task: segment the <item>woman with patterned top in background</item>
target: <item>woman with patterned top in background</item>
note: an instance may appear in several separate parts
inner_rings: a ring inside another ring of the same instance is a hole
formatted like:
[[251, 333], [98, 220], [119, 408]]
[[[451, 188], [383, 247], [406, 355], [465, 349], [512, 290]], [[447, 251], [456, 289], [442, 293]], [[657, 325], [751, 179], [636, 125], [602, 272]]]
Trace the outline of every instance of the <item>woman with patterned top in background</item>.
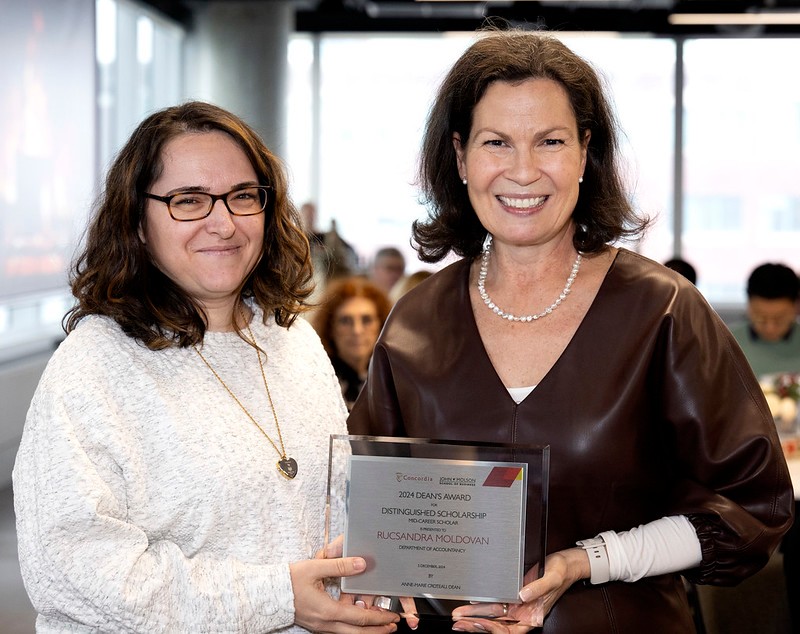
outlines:
[[310, 320], [319, 335], [323, 345], [330, 358], [341, 387], [348, 410], [352, 407], [365, 381], [369, 362], [380, 331], [391, 309], [391, 303], [384, 292], [365, 278], [356, 276], [335, 279], [328, 283], [317, 309]]

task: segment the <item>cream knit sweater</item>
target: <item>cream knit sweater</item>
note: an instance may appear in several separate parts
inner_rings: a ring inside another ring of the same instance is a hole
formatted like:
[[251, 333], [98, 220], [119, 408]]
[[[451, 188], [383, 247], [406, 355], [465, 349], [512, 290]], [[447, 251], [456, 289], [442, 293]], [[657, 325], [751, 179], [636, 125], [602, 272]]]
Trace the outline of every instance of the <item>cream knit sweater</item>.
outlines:
[[[38, 614], [38, 632], [295, 632], [293, 598], [288, 563], [313, 556], [323, 544], [329, 434], [346, 434], [346, 410], [330, 362], [312, 328], [301, 318], [288, 330], [269, 320], [265, 327], [257, 310], [251, 326], [257, 341], [267, 352], [266, 373], [288, 455], [298, 460], [299, 474], [291, 481], [276, 472], [277, 453], [191, 348], [151, 351], [124, 334], [112, 319], [86, 317], [53, 355], [32, 401], [14, 471], [14, 489], [21, 568], [25, 585]], [[207, 333], [202, 351], [215, 370], [278, 445], [278, 438], [254, 350], [233, 333]], [[333, 510], [339, 524], [341, 508]]]

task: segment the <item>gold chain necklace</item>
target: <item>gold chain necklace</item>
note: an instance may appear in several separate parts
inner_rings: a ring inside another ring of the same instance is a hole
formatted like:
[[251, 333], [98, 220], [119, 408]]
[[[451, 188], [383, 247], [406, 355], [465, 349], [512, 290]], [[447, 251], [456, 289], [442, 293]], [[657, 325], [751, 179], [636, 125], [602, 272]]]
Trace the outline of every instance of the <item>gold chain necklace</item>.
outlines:
[[256, 341], [248, 323], [247, 328], [251, 342], [255, 346], [263, 382], [272, 412], [280, 444], [280, 449], [273, 440], [264, 430], [227, 385], [196, 346], [192, 347], [212, 373], [250, 420], [259, 430], [279, 454], [280, 458], [276, 464], [279, 473], [288, 479], [292, 479], [298, 474], [298, 466], [295, 459], [287, 457], [280, 427], [266, 377], [260, 350], [257, 346]]

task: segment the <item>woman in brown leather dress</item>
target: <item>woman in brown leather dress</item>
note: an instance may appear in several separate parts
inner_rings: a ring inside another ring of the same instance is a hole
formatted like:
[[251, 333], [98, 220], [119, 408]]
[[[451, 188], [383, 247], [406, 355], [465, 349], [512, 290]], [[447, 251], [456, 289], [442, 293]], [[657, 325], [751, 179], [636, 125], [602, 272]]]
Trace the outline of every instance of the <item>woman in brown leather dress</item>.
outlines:
[[[639, 234], [646, 223], [633, 212], [618, 172], [617, 127], [608, 101], [592, 66], [549, 35], [515, 31], [484, 35], [461, 56], [442, 84], [429, 116], [420, 164], [421, 184], [431, 211], [427, 221], [414, 223], [414, 236], [421, 260], [436, 263], [452, 252], [461, 257], [399, 300], [375, 348], [368, 380], [349, 418], [350, 433], [549, 445], [551, 458], [548, 544], [543, 576], [528, 556], [520, 604], [464, 605], [453, 612], [453, 630], [521, 633], [536, 627], [560, 634], [656, 632], [684, 634], [695, 630], [680, 574], [697, 583], [733, 585], [762, 567], [792, 522], [792, 488], [774, 427], [756, 380], [730, 333], [692, 284], [664, 267], [614, 243]], [[462, 618], [477, 614], [505, 615], [520, 622]], [[590, 560], [579, 540], [592, 540], [595, 556]]]

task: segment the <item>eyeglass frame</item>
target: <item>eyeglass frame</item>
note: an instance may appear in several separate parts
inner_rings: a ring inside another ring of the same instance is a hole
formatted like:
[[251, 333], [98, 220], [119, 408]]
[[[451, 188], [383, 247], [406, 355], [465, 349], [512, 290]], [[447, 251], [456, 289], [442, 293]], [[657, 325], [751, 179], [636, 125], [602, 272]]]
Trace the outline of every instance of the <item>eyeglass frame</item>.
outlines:
[[[264, 212], [269, 204], [269, 191], [274, 191], [273, 186], [259, 185], [249, 185], [239, 187], [222, 194], [214, 194], [197, 190], [189, 190], [183, 191], [167, 196], [161, 196], [146, 192], [142, 192], [142, 195], [147, 198], [159, 201], [166, 204], [170, 217], [174, 220], [180, 222], [191, 222], [201, 220], [207, 218], [211, 213], [215, 204], [218, 200], [222, 200], [228, 212], [232, 215], [242, 217], [254, 216]], [[211, 198], [211, 204], [206, 214], [197, 218], [176, 218], [173, 214], [171, 208], [171, 200], [178, 196], [192, 193], [201, 194]], [[227, 197], [234, 193], [247, 189], [256, 189], [264, 192], [264, 205], [258, 212], [249, 214], [242, 214], [234, 212], [229, 205]]]

